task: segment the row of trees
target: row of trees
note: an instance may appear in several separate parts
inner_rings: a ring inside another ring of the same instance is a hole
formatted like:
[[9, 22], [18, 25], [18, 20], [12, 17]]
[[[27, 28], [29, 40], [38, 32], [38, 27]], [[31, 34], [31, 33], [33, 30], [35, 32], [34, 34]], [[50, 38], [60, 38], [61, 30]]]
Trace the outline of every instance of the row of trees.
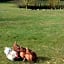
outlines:
[[12, 0], [0, 0], [0, 2], [5, 2], [10, 1]]
[[60, 1], [61, 0], [48, 0], [50, 5], [53, 7], [56, 7], [54, 6], [59, 5]]
[[[63, 1], [64, 1], [64, 0], [0, 0], [0, 2], [1, 2], [14, 1], [18, 4], [17, 5], [21, 7], [21, 6], [25, 6], [27, 9], [27, 6], [48, 6], [52, 8], [55, 8], [56, 6], [59, 7], [60, 6], [60, 2]], [[61, 3], [61, 7], [63, 5], [64, 8], [64, 4]]]
[[[27, 6], [25, 7], [30, 6], [48, 6], [56, 8], [54, 7], [58, 6], [59, 7], [60, 0], [15, 0], [15, 1], [18, 5], [19, 6]], [[46, 3], [48, 5], [45, 5]], [[42, 5], [43, 3], [44, 5]]]

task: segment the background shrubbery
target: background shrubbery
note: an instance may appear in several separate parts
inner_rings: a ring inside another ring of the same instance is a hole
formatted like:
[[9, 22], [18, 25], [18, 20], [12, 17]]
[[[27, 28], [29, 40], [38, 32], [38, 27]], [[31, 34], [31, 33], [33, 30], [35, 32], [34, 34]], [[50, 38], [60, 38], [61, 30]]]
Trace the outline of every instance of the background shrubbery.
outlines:
[[[17, 3], [17, 5], [22, 7], [29, 7], [29, 6], [32, 6], [32, 7], [34, 8], [34, 7], [41, 7], [41, 8], [52, 8], [55, 9], [55, 8], [61, 8], [64, 7], [64, 4], [63, 1], [60, 0], [15, 0], [15, 2]], [[33, 6], [35, 6], [33, 7]]]
[[14, 0], [0, 0], [0, 2], [5, 2], [12, 1]]

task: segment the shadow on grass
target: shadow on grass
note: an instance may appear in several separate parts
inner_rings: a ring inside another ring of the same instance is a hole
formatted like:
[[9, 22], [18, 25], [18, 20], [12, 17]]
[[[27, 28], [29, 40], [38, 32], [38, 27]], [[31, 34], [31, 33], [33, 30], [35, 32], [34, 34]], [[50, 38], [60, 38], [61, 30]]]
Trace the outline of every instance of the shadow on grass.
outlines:
[[15, 58], [14, 61], [22, 61], [23, 60], [20, 56], [19, 58]]
[[27, 61], [29, 64], [39, 63], [43, 63], [52, 59], [48, 57], [44, 57], [40, 56], [38, 57], [36, 62], [31, 63], [26, 60], [25, 61], [24, 63], [22, 58], [16, 59], [14, 60], [17, 61], [22, 61], [22, 64], [26, 64]]
[[51, 58], [47, 57], [43, 57], [39, 56], [37, 60], [37, 63], [44, 62], [51, 60]]

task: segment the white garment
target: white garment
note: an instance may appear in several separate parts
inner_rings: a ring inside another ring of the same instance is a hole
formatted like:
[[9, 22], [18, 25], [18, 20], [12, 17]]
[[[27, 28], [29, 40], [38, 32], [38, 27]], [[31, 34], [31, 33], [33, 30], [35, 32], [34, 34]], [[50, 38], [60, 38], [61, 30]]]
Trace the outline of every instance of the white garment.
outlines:
[[4, 52], [6, 56], [9, 60], [13, 61], [15, 57], [16, 59], [17, 55], [16, 51], [13, 50], [9, 47], [5, 47]]

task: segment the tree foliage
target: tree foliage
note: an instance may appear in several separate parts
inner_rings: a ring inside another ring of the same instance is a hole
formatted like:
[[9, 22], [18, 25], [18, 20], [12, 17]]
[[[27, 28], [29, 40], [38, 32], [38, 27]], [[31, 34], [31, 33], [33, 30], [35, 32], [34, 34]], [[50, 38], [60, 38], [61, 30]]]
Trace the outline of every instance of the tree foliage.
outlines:
[[55, 7], [55, 6], [59, 5], [60, 0], [48, 0], [51, 7]]
[[12, 0], [0, 0], [0, 2], [5, 2], [10, 1]]
[[[45, 5], [47, 2], [50, 7], [55, 7], [59, 5], [60, 0], [14, 0], [16, 1], [18, 5], [24, 6], [28, 7], [26, 6], [39, 6], [43, 3]], [[44, 3], [43, 1], [45, 1], [45, 4]]]

